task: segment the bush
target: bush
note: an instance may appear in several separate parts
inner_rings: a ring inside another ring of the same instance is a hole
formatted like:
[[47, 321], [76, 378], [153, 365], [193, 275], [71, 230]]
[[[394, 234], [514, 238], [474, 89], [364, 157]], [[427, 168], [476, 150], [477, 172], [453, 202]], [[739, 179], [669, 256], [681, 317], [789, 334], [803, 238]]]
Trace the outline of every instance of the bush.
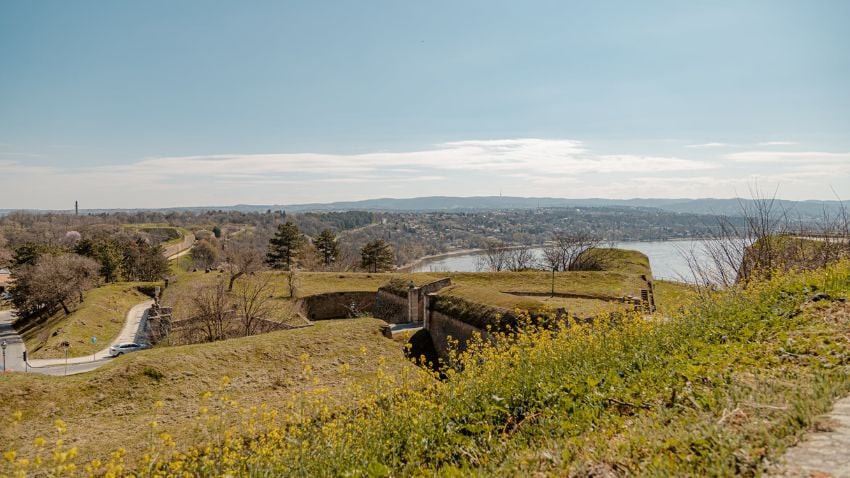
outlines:
[[409, 286], [409, 282], [404, 280], [400, 278], [393, 278], [387, 282], [387, 283], [380, 287], [380, 289], [401, 297], [407, 298]]

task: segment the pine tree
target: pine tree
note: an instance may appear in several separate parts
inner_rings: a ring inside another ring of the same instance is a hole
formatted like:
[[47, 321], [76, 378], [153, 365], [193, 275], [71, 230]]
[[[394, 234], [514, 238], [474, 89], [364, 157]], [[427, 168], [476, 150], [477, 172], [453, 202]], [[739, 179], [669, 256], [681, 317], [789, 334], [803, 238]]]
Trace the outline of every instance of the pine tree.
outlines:
[[266, 259], [266, 263], [271, 267], [275, 269], [280, 269], [289, 270], [292, 266], [299, 252], [305, 241], [303, 236], [297, 226], [288, 221], [285, 224], [279, 225], [274, 236], [269, 242], [269, 249]]
[[391, 248], [387, 243], [380, 239], [376, 239], [367, 243], [361, 250], [361, 267], [365, 269], [369, 272], [382, 272], [392, 269], [394, 262], [394, 254]]
[[328, 229], [324, 229], [315, 239], [314, 244], [322, 262], [325, 266], [329, 266], [338, 260], [340, 252], [339, 247], [336, 241], [336, 237], [334, 233]]

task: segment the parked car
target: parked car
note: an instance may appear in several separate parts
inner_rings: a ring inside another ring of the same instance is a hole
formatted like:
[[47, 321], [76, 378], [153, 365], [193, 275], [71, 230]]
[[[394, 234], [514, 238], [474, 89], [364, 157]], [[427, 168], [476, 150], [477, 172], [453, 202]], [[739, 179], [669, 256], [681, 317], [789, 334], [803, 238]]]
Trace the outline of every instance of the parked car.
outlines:
[[114, 345], [109, 348], [109, 352], [110, 356], [115, 357], [119, 356], [123, 354], [137, 351], [146, 348], [145, 344], [129, 343], [119, 343], [121, 344]]

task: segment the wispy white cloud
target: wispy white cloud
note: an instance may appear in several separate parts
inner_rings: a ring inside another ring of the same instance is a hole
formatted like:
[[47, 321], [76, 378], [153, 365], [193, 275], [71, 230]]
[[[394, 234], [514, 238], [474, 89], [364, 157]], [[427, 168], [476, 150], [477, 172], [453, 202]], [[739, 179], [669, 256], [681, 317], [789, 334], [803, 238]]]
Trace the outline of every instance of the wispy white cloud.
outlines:
[[737, 146], [729, 143], [717, 142], [706, 142], [708, 143], [693, 144], [684, 146], [687, 148], [696, 149], [726, 148], [731, 147]]
[[794, 145], [798, 144], [797, 142], [789, 141], [766, 141], [768, 142], [763, 142], [757, 143], [757, 146], [783, 146]]
[[383, 174], [395, 171], [409, 175], [435, 170], [449, 171], [520, 172], [544, 174], [569, 174], [652, 171], [686, 171], [712, 169], [717, 166], [709, 162], [672, 157], [629, 155], [597, 155], [585, 148], [581, 142], [570, 140], [510, 139], [504, 140], [468, 141], [445, 143], [425, 150], [342, 155], [303, 153], [255, 154], [243, 154], [147, 158], [132, 165], [103, 167], [101, 171], [128, 174], [159, 172], [165, 171], [173, 175], [227, 175], [232, 174], [261, 176], [295, 174], [314, 174], [318, 171], [333, 175], [354, 175], [379, 172]]
[[21, 158], [0, 158], [0, 207], [58, 207], [79, 200], [86, 207], [155, 207], [183, 205], [276, 204], [360, 199], [385, 196], [408, 197], [431, 195], [482, 195], [503, 193], [528, 196], [589, 197], [731, 197], [754, 181], [794, 185], [785, 198], [821, 198], [831, 185], [850, 197], [850, 153], [774, 151], [769, 148], [715, 154], [694, 150], [688, 155], [635, 154], [631, 150], [618, 154], [603, 154], [579, 140], [521, 139], [455, 141], [407, 151], [348, 154], [302, 153], [227, 154], [148, 157], [131, 163], [82, 168], [45, 167], [25, 164]]

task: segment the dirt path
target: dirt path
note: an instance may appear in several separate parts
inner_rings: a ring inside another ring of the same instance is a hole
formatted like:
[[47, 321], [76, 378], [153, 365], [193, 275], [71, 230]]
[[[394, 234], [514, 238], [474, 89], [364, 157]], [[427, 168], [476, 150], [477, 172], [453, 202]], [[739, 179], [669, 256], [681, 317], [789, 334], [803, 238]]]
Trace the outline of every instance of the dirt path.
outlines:
[[850, 396], [835, 403], [833, 410], [819, 421], [816, 430], [806, 435], [803, 441], [786, 452], [781, 459], [780, 466], [780, 472], [775, 476], [785, 478], [850, 478]]

